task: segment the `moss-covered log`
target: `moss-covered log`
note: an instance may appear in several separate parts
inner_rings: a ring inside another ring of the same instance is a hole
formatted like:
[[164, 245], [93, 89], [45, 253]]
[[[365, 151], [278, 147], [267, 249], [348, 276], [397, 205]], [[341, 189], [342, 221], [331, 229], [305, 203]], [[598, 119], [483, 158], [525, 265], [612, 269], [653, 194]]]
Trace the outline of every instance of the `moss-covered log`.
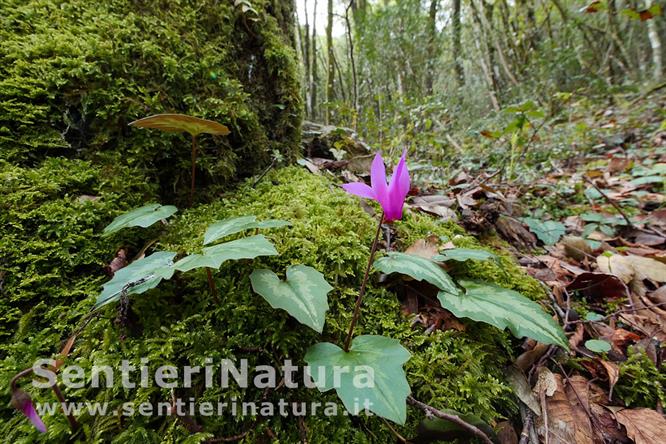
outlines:
[[143, 169], [161, 185], [161, 195], [169, 198], [187, 188], [190, 156], [188, 138], [181, 136], [128, 128], [127, 123], [135, 119], [162, 112], [178, 112], [216, 120], [230, 127], [232, 135], [217, 138], [202, 136], [198, 176], [202, 182], [220, 184], [254, 173], [269, 163], [274, 151], [291, 160], [297, 156], [301, 114], [297, 68], [293, 44], [293, 11], [290, 1], [251, 0], [252, 10], [244, 11], [232, 1], [196, 0], [171, 1], [157, 0], [62, 1], [58, 0], [7, 0], [0, 7], [0, 158], [26, 166], [34, 165], [47, 156], [64, 156], [98, 160], [103, 158]]

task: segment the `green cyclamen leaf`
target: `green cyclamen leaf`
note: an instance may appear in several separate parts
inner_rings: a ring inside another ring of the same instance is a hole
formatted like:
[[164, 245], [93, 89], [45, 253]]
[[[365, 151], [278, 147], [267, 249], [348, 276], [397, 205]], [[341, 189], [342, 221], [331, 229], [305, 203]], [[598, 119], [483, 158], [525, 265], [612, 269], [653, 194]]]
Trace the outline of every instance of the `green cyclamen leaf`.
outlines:
[[437, 287], [444, 292], [452, 294], [459, 294], [460, 290], [455, 285], [448, 274], [434, 261], [418, 256], [396, 252], [389, 252], [387, 256], [377, 259], [374, 263], [374, 267], [385, 274], [400, 273], [421, 281], [424, 280]]
[[609, 342], [602, 340], [593, 339], [585, 341], [585, 347], [591, 351], [597, 353], [602, 353], [607, 352], [611, 350], [611, 345]]
[[520, 219], [526, 224], [527, 224], [531, 232], [535, 234], [545, 245], [553, 245], [565, 234], [566, 228], [561, 222], [549, 220], [550, 221], [543, 221], [536, 219], [527, 217]]
[[333, 289], [324, 278], [322, 274], [312, 267], [301, 265], [289, 266], [286, 272], [286, 281], [281, 281], [277, 275], [271, 271], [266, 269], [254, 270], [250, 277], [253, 290], [260, 295], [274, 308], [284, 309], [292, 316], [302, 323], [321, 333], [324, 327], [325, 315], [328, 309], [327, 294]]
[[256, 235], [207, 247], [203, 249], [203, 254], [192, 254], [181, 259], [175, 263], [174, 268], [179, 271], [184, 272], [197, 268], [205, 267], [218, 269], [226, 260], [253, 259], [259, 256], [269, 256], [278, 254], [273, 244], [262, 235]]
[[459, 282], [466, 290], [465, 294], [452, 295], [444, 292], [438, 292], [438, 298], [442, 306], [458, 317], [466, 317], [476, 321], [488, 323], [500, 329], [508, 328], [518, 338], [526, 336], [546, 344], [556, 344], [568, 350], [568, 342], [561, 327], [542, 309], [540, 305], [515, 291], [503, 288], [492, 284], [472, 281], [461, 281]]
[[133, 262], [127, 266], [117, 271], [114, 276], [110, 281], [103, 285], [103, 290], [97, 299], [93, 309], [96, 309], [109, 303], [119, 300], [123, 289], [126, 289], [127, 294], [139, 294], [156, 287], [163, 279], [170, 279], [174, 272], [173, 259], [177, 254], [172, 252], [157, 252]]
[[[402, 366], [411, 356], [398, 340], [376, 335], [363, 335], [353, 339], [349, 353], [331, 343], [318, 343], [309, 348], [304, 359], [309, 365], [312, 378], [322, 392], [335, 388], [337, 394], [348, 411], [355, 416], [369, 405], [369, 410], [378, 415], [403, 425], [406, 420], [406, 399], [410, 392], [405, 372]], [[339, 373], [337, 386], [333, 368], [341, 369], [345, 367], [349, 369], [348, 373]], [[362, 375], [371, 375], [369, 378]]]
[[451, 260], [461, 262], [469, 260], [474, 260], [483, 261], [493, 259], [497, 260], [499, 258], [494, 254], [484, 250], [463, 248], [454, 248], [441, 251], [441, 253], [433, 257], [431, 260], [445, 262]]
[[245, 230], [257, 228], [279, 228], [290, 225], [290, 222], [274, 219], [263, 221], [257, 221], [255, 215], [249, 215], [240, 217], [225, 219], [211, 224], [207, 229], [204, 236], [204, 245], [210, 244], [222, 238]]
[[160, 220], [165, 219], [177, 212], [176, 206], [165, 206], [155, 203], [140, 207], [117, 217], [103, 231], [104, 236], [109, 235], [122, 229], [128, 227], [134, 227], [136, 226], [145, 228]]

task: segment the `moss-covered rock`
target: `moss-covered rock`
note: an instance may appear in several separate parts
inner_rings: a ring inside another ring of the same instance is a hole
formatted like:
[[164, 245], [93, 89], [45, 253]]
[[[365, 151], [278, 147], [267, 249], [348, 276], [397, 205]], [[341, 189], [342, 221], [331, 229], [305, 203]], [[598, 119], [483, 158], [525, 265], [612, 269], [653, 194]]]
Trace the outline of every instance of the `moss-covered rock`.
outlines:
[[[269, 173], [256, 187], [250, 182], [216, 202], [178, 213], [164, 231], [156, 248], [184, 253], [198, 251], [206, 226], [216, 219], [246, 214], [290, 220], [292, 227], [263, 232], [276, 246], [280, 256], [226, 263], [213, 275], [221, 298], [218, 304], [210, 294], [204, 270], [180, 274], [151, 291], [131, 298], [131, 313], [125, 326], [116, 325], [117, 306], [110, 306], [83, 331], [67, 364], [79, 364], [89, 376], [92, 365], [108, 365], [117, 370], [124, 359], [138, 368], [146, 357], [151, 373], [160, 365], [206, 365], [211, 360], [248, 358], [250, 365], [281, 365], [285, 358], [300, 366], [307, 347], [322, 339], [340, 343], [345, 333], [374, 230], [374, 220], [363, 211], [356, 201], [326, 179], [294, 167]], [[117, 213], [150, 197], [153, 190], [132, 179], [132, 171], [115, 171], [116, 182], [104, 182], [102, 170], [82, 161], [49, 159], [36, 171], [6, 165], [2, 178], [11, 178], [12, 205], [3, 209], [3, 222], [16, 219], [12, 234], [3, 239], [5, 285], [2, 355], [2, 385], [17, 371], [31, 365], [36, 358], [54, 356], [61, 342], [92, 305], [105, 278], [103, 267], [122, 245], [133, 254], [159, 233], [159, 225], [146, 230], [128, 229], [108, 238], [99, 237], [102, 229]], [[488, 326], [468, 322], [467, 332], [440, 331], [427, 335], [402, 314], [397, 295], [373, 278], [370, 285], [357, 334], [381, 334], [396, 338], [414, 354], [405, 367], [415, 397], [435, 405], [474, 413], [491, 422], [516, 411], [513, 397], [502, 376], [502, 368], [512, 359], [508, 334]], [[264, 265], [282, 275], [287, 265], [303, 262], [320, 270], [335, 288], [329, 295], [330, 308], [322, 337], [279, 310], [275, 310], [251, 290], [248, 277], [253, 269]], [[174, 416], [105, 416], [83, 413], [78, 417], [83, 426], [74, 439], [83, 442], [180, 442], [192, 433]], [[312, 442], [390, 442], [395, 438], [383, 421], [375, 417], [323, 416], [306, 416], [304, 423]], [[227, 415], [195, 418], [206, 432], [189, 439], [235, 435], [249, 431], [243, 442], [256, 442], [270, 430], [284, 442], [298, 442], [300, 430], [296, 417], [259, 419]], [[268, 391], [238, 386], [203, 388], [203, 377], [194, 376], [192, 388], [175, 390], [177, 397], [215, 402], [252, 401], [337, 401], [334, 394], [305, 389]], [[109, 410], [122, 408], [123, 402], [170, 402], [171, 391], [153, 386], [126, 390], [119, 387], [93, 389], [88, 382], [84, 388], [65, 390], [69, 401], [109, 401]], [[69, 435], [65, 418], [59, 413], [46, 418], [49, 434], [41, 437], [23, 417], [6, 406], [0, 412], [5, 420], [0, 431], [13, 442], [65, 442]], [[473, 242], [452, 226], [439, 224], [427, 216], [412, 214], [396, 224], [400, 244], [432, 232], [467, 242]], [[412, 409], [401, 433], [412, 436], [423, 414]], [[36, 401], [54, 401], [51, 392], [30, 390]], [[52, 208], [59, 208], [58, 219], [78, 221], [60, 225], [46, 216]], [[25, 244], [36, 230], [53, 236]], [[70, 177], [56, 181], [61, 168], [70, 168]], [[50, 191], [36, 192], [43, 183], [54, 181]], [[99, 200], [79, 199], [83, 194], [98, 196]]]
[[177, 112], [213, 119], [230, 127], [232, 133], [226, 137], [202, 136], [198, 167], [203, 174], [197, 174], [201, 182], [220, 184], [251, 174], [268, 164], [274, 151], [292, 160], [298, 152], [301, 111], [297, 67], [291, 39], [293, 15], [278, 2], [266, 0], [251, 0], [253, 11], [246, 12], [229, 1], [108, 0], [103, 2], [47, 0], [9, 0], [2, 3], [0, 20], [0, 158], [24, 165], [34, 166], [47, 156], [80, 157], [90, 159], [112, 155], [114, 161], [140, 168], [159, 181], [162, 195], [171, 198], [175, 191], [186, 191], [189, 178], [189, 139], [184, 136], [128, 128], [129, 121], [156, 113]]

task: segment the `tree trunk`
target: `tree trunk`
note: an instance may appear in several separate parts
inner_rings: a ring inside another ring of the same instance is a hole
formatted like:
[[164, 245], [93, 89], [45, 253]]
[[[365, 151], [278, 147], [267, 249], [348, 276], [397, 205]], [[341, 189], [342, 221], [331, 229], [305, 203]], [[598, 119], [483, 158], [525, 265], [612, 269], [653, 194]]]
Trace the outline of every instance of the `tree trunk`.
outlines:
[[452, 17], [453, 35], [453, 53], [455, 76], [459, 87], [461, 87], [465, 84], [464, 72], [461, 60], [462, 55], [461, 32], [461, 0], [453, 0], [453, 13]]
[[[661, 50], [662, 46], [657, 27], [656, 19], [654, 18], [647, 21], [648, 36], [651, 46], [653, 67], [654, 71], [654, 81], [657, 82], [662, 78], [662, 55]], [[653, 2], [652, 0], [647, 0], [646, 4], [648, 8], [652, 6]]]
[[305, 19], [303, 43], [304, 79], [304, 85], [306, 94], [305, 97], [305, 102], [306, 114], [310, 119], [312, 115], [311, 90], [312, 88], [310, 54], [310, 34], [307, 0], [303, 0], [304, 6]]
[[435, 70], [435, 66], [438, 56], [438, 52], [436, 42], [437, 35], [436, 22], [439, 0], [431, 0], [430, 2], [428, 26], [428, 56], [425, 83], [425, 91], [426, 95], [432, 95], [434, 82]]
[[312, 118], [316, 120], [318, 116], [317, 95], [319, 78], [318, 71], [317, 48], [316, 19], [318, 0], [314, 0], [312, 35], [312, 68], [311, 66], [312, 74], [311, 104], [310, 106], [312, 114]]
[[326, 41], [328, 58], [327, 95], [326, 93], [326, 123], [329, 124], [331, 116], [331, 105], [334, 95], [335, 63], [335, 59], [332, 36], [333, 18], [333, 0], [328, 0], [326, 37]]
[[[358, 90], [357, 75], [354, 51], [354, 39], [349, 14], [350, 8], [354, 5], [354, 1], [352, 0], [345, 10], [345, 20], [347, 31], [350, 65], [352, 81], [352, 93], [353, 107], [355, 114], [358, 112]], [[354, 127], [356, 130], [356, 115], [354, 118]]]

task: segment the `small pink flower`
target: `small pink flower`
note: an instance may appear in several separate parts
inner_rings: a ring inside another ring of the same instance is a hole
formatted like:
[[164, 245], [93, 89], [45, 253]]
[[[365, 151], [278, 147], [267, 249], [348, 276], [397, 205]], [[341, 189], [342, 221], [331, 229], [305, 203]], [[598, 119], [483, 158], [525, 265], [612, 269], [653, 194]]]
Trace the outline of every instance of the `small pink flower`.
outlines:
[[47, 428], [37, 413], [29, 395], [20, 389], [16, 389], [12, 395], [11, 402], [12, 406], [23, 413], [28, 418], [38, 431], [45, 433]]
[[348, 193], [378, 201], [384, 212], [384, 221], [389, 222], [402, 219], [402, 212], [405, 200], [410, 188], [410, 179], [408, 170], [405, 163], [406, 153], [405, 149], [394, 171], [390, 181], [387, 186], [385, 166], [380, 153], [377, 153], [372, 163], [371, 170], [371, 186], [359, 182], [355, 183], [350, 183], [341, 185]]

